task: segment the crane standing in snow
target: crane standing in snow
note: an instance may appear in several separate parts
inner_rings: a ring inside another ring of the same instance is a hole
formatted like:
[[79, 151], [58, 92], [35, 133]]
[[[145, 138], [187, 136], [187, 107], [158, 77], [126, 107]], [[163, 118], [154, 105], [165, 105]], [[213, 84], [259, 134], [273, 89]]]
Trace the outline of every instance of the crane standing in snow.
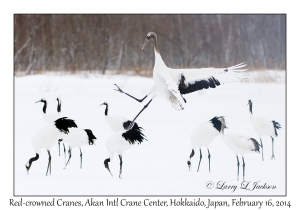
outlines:
[[272, 141], [272, 154], [271, 159], [275, 158], [274, 153], [274, 138], [278, 136], [277, 129], [281, 129], [281, 125], [277, 122], [274, 120], [272, 121], [267, 119], [254, 117], [252, 107], [253, 109], [253, 104], [251, 100], [249, 100], [247, 105], [249, 105], [249, 110], [251, 122], [254, 130], [255, 130], [259, 137], [260, 138], [262, 154], [262, 160], [264, 160], [263, 151], [262, 136], [267, 135], [268, 135], [271, 137]]
[[49, 123], [37, 131], [32, 140], [32, 145], [36, 153], [36, 156], [29, 159], [25, 166], [27, 170], [28, 173], [30, 169], [33, 162], [39, 159], [40, 154], [42, 148], [46, 149], [48, 153], [49, 158], [48, 159], [48, 164], [46, 174], [47, 177], [49, 171], [51, 175], [51, 157], [50, 150], [51, 148], [57, 140], [58, 138], [62, 138], [64, 134], [68, 134], [69, 133], [69, 129], [73, 127], [77, 127], [73, 119], [67, 119], [67, 117], [63, 117], [56, 120], [52, 123]]
[[69, 134], [64, 138], [64, 141], [68, 142], [69, 148], [69, 158], [66, 164], [65, 165], [65, 169], [70, 160], [72, 155], [71, 154], [73, 148], [78, 147], [79, 147], [80, 153], [80, 168], [82, 168], [82, 154], [81, 147], [85, 145], [93, 145], [94, 143], [94, 139], [96, 139], [96, 138], [93, 134], [93, 132], [89, 129], [74, 128], [70, 128], [69, 130]]
[[[108, 138], [105, 144], [106, 147], [110, 157], [104, 160], [104, 165], [105, 167], [110, 173], [113, 176], [110, 170], [109, 165], [108, 163], [112, 160], [113, 160], [114, 153], [117, 153], [119, 157], [120, 161], [120, 166], [119, 177], [121, 180], [122, 176], [122, 164], [123, 166], [122, 154], [127, 150], [134, 146], [135, 143], [139, 144], [146, 140], [146, 138], [143, 133], [142, 130], [144, 130], [140, 127], [139, 127], [137, 123], [134, 123], [134, 126], [129, 130], [125, 131], [125, 130], [117, 132], [116, 132]], [[126, 122], [126, 127], [128, 127], [131, 121], [127, 121], [129, 122]]]
[[197, 171], [199, 171], [201, 161], [202, 157], [201, 147], [204, 146], [206, 147], [208, 152], [209, 166], [209, 173], [210, 171], [210, 159], [211, 157], [209, 149], [209, 144], [219, 135], [221, 128], [222, 122], [218, 119], [221, 118], [216, 116], [207, 122], [200, 124], [192, 133], [190, 139], [191, 144], [192, 148], [192, 151], [187, 162], [190, 171], [191, 163], [191, 159], [194, 155], [194, 150], [199, 147], [200, 154], [200, 158]]
[[[34, 103], [36, 103], [40, 102], [44, 103], [43, 110], [42, 108], [43, 114], [43, 118], [47, 123], [51, 123], [57, 119], [63, 117], [61, 111], [61, 102], [62, 102], [60, 97], [59, 95], [56, 99], [58, 103], [57, 106], [57, 112], [55, 113], [47, 114], [47, 107], [48, 103], [46, 99], [44, 98]], [[62, 139], [60, 139], [58, 140], [59, 150], [59, 157], [60, 155], [60, 144], [62, 141]], [[66, 152], [64, 142], [63, 144], [65, 159], [66, 161]]]
[[245, 169], [244, 154], [249, 153], [258, 153], [260, 152], [259, 148], [260, 146], [258, 142], [253, 138], [246, 136], [245, 136], [238, 134], [232, 133], [225, 135], [224, 132], [225, 124], [225, 120], [223, 116], [220, 120], [222, 123], [221, 132], [220, 130], [221, 137], [230, 150], [235, 153], [237, 160], [237, 180], [239, 180], [239, 168], [240, 164], [238, 156], [239, 153], [242, 157], [243, 163], [243, 181], [245, 177]]
[[184, 110], [184, 103], [186, 103], [186, 99], [182, 95], [194, 92], [203, 89], [214, 88], [222, 84], [229, 82], [241, 81], [247, 78], [247, 74], [243, 73], [247, 69], [239, 69], [247, 65], [243, 63], [231, 67], [225, 68], [213, 68], [191, 69], [173, 69], [166, 66], [161, 56], [158, 48], [157, 37], [156, 33], [150, 31], [147, 35], [144, 43], [142, 49], [144, 48], [149, 40], [154, 40], [155, 66], [154, 64], [153, 74], [154, 84], [145, 97], [141, 99], [138, 99], [123, 91], [120, 87], [115, 84], [118, 89], [114, 89], [129, 96], [139, 102], [141, 102], [149, 96], [151, 96], [151, 98], [148, 102], [131, 122], [129, 129], [133, 126], [134, 122], [144, 109], [146, 109], [153, 99], [157, 96], [159, 96], [167, 100], [171, 103], [171, 106], [177, 110]]

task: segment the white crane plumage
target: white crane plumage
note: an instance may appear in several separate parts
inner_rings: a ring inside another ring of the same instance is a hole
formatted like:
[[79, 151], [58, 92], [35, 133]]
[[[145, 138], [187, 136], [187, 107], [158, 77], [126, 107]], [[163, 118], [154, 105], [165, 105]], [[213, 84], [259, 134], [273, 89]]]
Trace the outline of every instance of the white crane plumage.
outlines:
[[122, 131], [126, 129], [126, 128], [123, 126], [128, 124], [123, 124], [129, 120], [123, 117], [117, 116], [109, 116], [108, 113], [109, 106], [108, 102], [103, 102], [105, 103], [100, 104], [100, 106], [103, 105], [107, 106], [106, 107], [104, 112], [105, 118], [105, 119], [109, 125], [112, 131], [115, 132]]
[[[46, 99], [44, 98], [34, 103], [36, 103], [40, 102], [44, 103], [43, 110], [42, 108], [43, 114], [43, 119], [48, 123], [52, 123], [56, 120], [62, 117], [63, 117], [61, 111], [61, 101], [62, 103], [60, 96], [58, 96], [56, 100], [57, 100], [57, 112], [55, 113], [47, 114], [47, 107], [48, 103]], [[62, 142], [62, 139], [60, 139], [58, 140], [59, 150], [59, 157], [60, 155], [60, 142]], [[64, 142], [63, 144], [64, 150], [64, 154], [66, 154], [66, 152]]]
[[[139, 144], [147, 140], [142, 131], [143, 129], [139, 127], [137, 123], [134, 123], [134, 126], [130, 129], [126, 131], [122, 131], [116, 132], [109, 137], [106, 142], [105, 145], [109, 154], [109, 158], [105, 159], [104, 161], [104, 165], [105, 167], [110, 173], [113, 176], [110, 170], [109, 165], [108, 163], [112, 160], [113, 160], [114, 153], [117, 153], [119, 157], [120, 162], [120, 166], [119, 177], [121, 180], [122, 176], [122, 164], [123, 166], [122, 154], [127, 150], [134, 146], [135, 143]], [[126, 122], [126, 127], [128, 127], [131, 121], [127, 121], [129, 122]]]
[[220, 120], [222, 123], [222, 125], [220, 133], [221, 137], [227, 146], [231, 151], [235, 153], [237, 160], [237, 180], [239, 180], [239, 164], [240, 166], [238, 155], [239, 153], [242, 157], [243, 163], [243, 181], [245, 177], [245, 169], [244, 154], [249, 153], [259, 153], [260, 151], [260, 145], [257, 140], [248, 136], [244, 136], [239, 134], [234, 133], [226, 134], [225, 136], [224, 132], [225, 124], [225, 120], [223, 116]]
[[63, 138], [64, 134], [68, 134], [69, 133], [69, 129], [73, 127], [77, 127], [77, 126], [74, 121], [75, 120], [67, 119], [67, 117], [63, 117], [56, 120], [52, 123], [47, 124], [37, 131], [32, 140], [32, 146], [36, 153], [36, 156], [29, 159], [25, 166], [28, 173], [32, 163], [32, 162], [38, 160], [41, 152], [42, 147], [43, 148], [47, 150], [49, 158], [48, 159], [48, 164], [46, 174], [47, 176], [49, 170], [51, 175], [51, 158], [50, 149], [59, 138]]
[[197, 171], [199, 171], [201, 161], [202, 157], [201, 147], [206, 147], [208, 152], [209, 166], [209, 173], [210, 171], [210, 162], [211, 154], [210, 156], [209, 146], [212, 141], [219, 135], [221, 128], [221, 124], [222, 124], [218, 117], [217, 116], [206, 122], [199, 125], [192, 133], [190, 137], [191, 147], [192, 147], [192, 151], [188, 159], [187, 163], [189, 167], [189, 171], [190, 170], [191, 164], [191, 159], [194, 155], [195, 154], [194, 149], [199, 148], [200, 153], [200, 157]]
[[72, 128], [69, 129], [69, 134], [64, 137], [64, 142], [65, 140], [68, 144], [69, 146], [69, 158], [65, 166], [65, 169], [71, 158], [72, 149], [76, 147], [79, 147], [80, 153], [80, 168], [82, 168], [82, 154], [81, 147], [87, 145], [93, 145], [96, 138], [93, 133], [90, 129]]
[[274, 120], [272, 121], [267, 119], [255, 117], [253, 115], [253, 104], [251, 100], [249, 100], [247, 105], [249, 105], [249, 112], [252, 125], [254, 130], [255, 130], [259, 137], [260, 138], [262, 155], [262, 160], [264, 160], [263, 151], [262, 136], [267, 135], [271, 137], [272, 141], [272, 154], [271, 159], [275, 158], [274, 153], [274, 138], [278, 136], [277, 129], [281, 129], [281, 125], [277, 122]]
[[157, 39], [157, 35], [153, 32], [149, 32], [147, 35], [144, 43], [142, 49], [146, 46], [147, 42], [152, 39], [154, 40], [154, 44], [155, 62], [153, 70], [153, 74], [154, 84], [145, 97], [141, 99], [138, 99], [134, 97], [120, 89], [120, 87], [115, 84], [118, 89], [114, 89], [129, 96], [139, 102], [142, 102], [146, 97], [151, 96], [150, 100], [137, 115], [133, 120], [129, 128], [132, 126], [135, 120], [140, 114], [144, 109], [146, 109], [153, 99], [157, 96], [159, 96], [167, 100], [171, 103], [171, 106], [177, 110], [183, 110], [186, 102], [182, 95], [194, 92], [203, 89], [214, 88], [222, 84], [229, 82], [241, 81], [247, 78], [247, 74], [245, 74], [246, 69], [239, 69], [247, 65], [243, 63], [230, 67], [226, 68], [212, 68], [190, 69], [173, 69], [166, 66], [161, 56], [158, 48]]

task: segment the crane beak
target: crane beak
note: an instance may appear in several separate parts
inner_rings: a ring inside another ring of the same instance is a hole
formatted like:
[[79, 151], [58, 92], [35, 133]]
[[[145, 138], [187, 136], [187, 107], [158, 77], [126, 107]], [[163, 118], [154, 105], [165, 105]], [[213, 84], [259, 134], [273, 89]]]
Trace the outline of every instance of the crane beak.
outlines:
[[34, 103], [42, 102], [41, 101], [41, 100], [38, 101]]
[[148, 41], [148, 39], [146, 38], [142, 47], [142, 51], [146, 45]]

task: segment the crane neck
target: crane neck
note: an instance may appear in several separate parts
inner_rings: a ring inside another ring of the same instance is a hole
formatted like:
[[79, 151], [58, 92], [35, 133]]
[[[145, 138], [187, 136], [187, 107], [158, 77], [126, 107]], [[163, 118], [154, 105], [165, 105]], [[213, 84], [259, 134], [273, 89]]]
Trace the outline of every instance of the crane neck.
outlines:
[[108, 116], [108, 104], [106, 103], [107, 104], [103, 104], [106, 106], [105, 111], [105, 116]]
[[252, 103], [249, 104], [249, 109], [250, 115], [253, 115], [252, 107]]
[[61, 104], [59, 100], [58, 99], [57, 112], [61, 112]]
[[222, 123], [220, 132], [221, 136], [224, 136], [224, 131], [225, 125], [226, 124]]
[[[166, 67], [165, 63], [162, 58], [160, 53], [158, 52], [160, 51], [156, 51], [154, 47], [155, 58], [155, 62], [154, 66], [158, 67], [160, 69], [162, 67]], [[155, 67], [154, 70], [156, 69]]]
[[43, 110], [44, 114], [46, 114], [47, 105], [47, 101], [41, 101], [44, 103]]
[[155, 52], [160, 54], [158, 47], [157, 39], [155, 35], [155, 38], [153, 38], [154, 40], [154, 50]]

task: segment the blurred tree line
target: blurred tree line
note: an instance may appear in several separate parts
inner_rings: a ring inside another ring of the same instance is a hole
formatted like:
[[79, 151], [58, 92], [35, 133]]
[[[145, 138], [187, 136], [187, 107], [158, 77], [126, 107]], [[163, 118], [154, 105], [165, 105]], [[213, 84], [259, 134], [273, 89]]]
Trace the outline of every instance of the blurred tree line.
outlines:
[[226, 67], [243, 62], [247, 63], [249, 69], [286, 69], [286, 14], [276, 15], [216, 15], [208, 14], [204, 15], [194, 14], [167, 15], [159, 14], [152, 15], [138, 14], [78, 14], [74, 15], [58, 14], [14, 14], [14, 65], [15, 73], [28, 74], [39, 73], [45, 71], [57, 71], [66, 70], [70, 71], [89, 70], [97, 70], [103, 73], [110, 71], [121, 73], [128, 71], [134, 71], [142, 75], [151, 75], [154, 62], [153, 43], [148, 43], [144, 50], [141, 49], [147, 33], [152, 30], [158, 34], [158, 45], [162, 56], [167, 66], [174, 68]]

